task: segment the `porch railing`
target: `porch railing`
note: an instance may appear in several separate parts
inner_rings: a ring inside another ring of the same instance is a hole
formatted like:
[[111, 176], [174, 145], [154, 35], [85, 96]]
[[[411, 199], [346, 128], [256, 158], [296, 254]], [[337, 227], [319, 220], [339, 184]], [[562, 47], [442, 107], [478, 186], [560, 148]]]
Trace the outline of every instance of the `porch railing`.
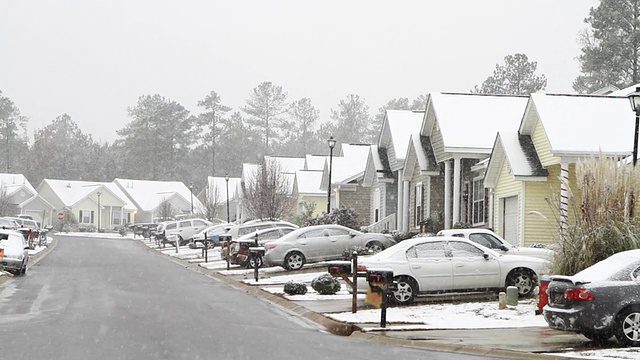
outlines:
[[382, 219], [377, 222], [364, 228], [368, 232], [373, 232], [377, 233], [384, 232], [391, 232], [396, 230], [396, 225], [397, 223], [396, 218], [396, 214], [394, 213]]

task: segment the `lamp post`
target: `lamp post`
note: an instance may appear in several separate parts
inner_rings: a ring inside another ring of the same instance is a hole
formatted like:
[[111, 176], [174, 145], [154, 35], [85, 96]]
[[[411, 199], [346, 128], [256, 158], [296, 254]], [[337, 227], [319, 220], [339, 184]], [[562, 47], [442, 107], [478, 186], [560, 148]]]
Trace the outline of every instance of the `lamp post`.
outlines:
[[193, 216], [194, 211], [193, 206], [193, 184], [192, 182], [189, 186], [190, 192], [190, 199], [191, 213]]
[[635, 123], [634, 140], [632, 160], [633, 167], [635, 167], [637, 160], [638, 143], [638, 139], [640, 116], [640, 87], [636, 87], [635, 91], [627, 96], [630, 102], [632, 109], [635, 113]]
[[100, 232], [101, 224], [101, 201], [100, 203], [101, 192], [98, 191], [96, 194], [97, 195], [98, 211], [98, 215], [97, 224], [98, 232]]
[[330, 149], [330, 154], [329, 173], [328, 180], [327, 201], [327, 214], [330, 213], [331, 207], [331, 195], [332, 163], [332, 158], [333, 150], [336, 144], [336, 140], [331, 135], [330, 137], [327, 141], [328, 144]]
[[229, 177], [228, 173], [226, 173], [224, 179], [225, 177], [226, 185], [226, 201], [227, 219], [228, 224], [230, 221], [229, 201]]

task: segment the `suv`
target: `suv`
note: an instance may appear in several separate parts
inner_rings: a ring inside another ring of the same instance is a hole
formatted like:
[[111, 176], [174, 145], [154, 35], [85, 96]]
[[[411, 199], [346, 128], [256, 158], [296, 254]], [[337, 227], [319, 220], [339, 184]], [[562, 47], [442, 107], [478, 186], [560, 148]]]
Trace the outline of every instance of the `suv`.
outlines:
[[175, 245], [177, 241], [179, 246], [183, 246], [189, 243], [193, 236], [213, 224], [205, 219], [188, 219], [177, 221], [167, 223], [163, 231], [165, 241]]

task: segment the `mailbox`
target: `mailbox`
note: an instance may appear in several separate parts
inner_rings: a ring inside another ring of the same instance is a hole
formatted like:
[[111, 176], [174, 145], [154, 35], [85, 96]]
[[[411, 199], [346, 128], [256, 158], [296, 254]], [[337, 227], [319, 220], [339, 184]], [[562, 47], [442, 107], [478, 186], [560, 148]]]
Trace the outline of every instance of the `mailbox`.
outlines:
[[366, 274], [366, 278], [373, 292], [384, 292], [388, 290], [391, 290], [393, 282], [393, 271], [390, 269], [368, 269]]
[[334, 277], [350, 276], [352, 271], [352, 265], [350, 261], [332, 261], [327, 263], [328, 267], [328, 273]]

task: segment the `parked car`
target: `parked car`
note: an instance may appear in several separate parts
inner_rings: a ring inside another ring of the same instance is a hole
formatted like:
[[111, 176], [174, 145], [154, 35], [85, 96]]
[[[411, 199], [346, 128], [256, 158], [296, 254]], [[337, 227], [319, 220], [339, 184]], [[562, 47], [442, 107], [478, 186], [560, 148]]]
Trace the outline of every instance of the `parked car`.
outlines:
[[[393, 294], [393, 300], [398, 304], [410, 304], [418, 294], [458, 292], [503, 290], [508, 286], [517, 286], [520, 297], [532, 296], [538, 283], [539, 275], [548, 273], [548, 262], [542, 259], [525, 256], [503, 255], [462, 237], [435, 236], [433, 237], [420, 237], [402, 241], [397, 245], [369, 257], [363, 257], [359, 262], [358, 272], [364, 272], [369, 268], [387, 268], [393, 270], [394, 279], [397, 283], [397, 289]], [[368, 289], [368, 282], [358, 281], [358, 292], [366, 293]]]
[[2, 217], [4, 218], [0, 218], [0, 227], [1, 229], [12, 230], [16, 230], [20, 227], [18, 223], [14, 220], [10, 218], [6, 218]]
[[244, 235], [263, 229], [274, 227], [280, 227], [285, 226], [289, 227], [298, 228], [298, 226], [289, 222], [279, 220], [271, 221], [255, 220], [233, 226], [229, 231], [232, 237], [232, 239], [236, 239]]
[[163, 243], [167, 243], [166, 231], [175, 229], [177, 226], [177, 221], [165, 221], [159, 223], [156, 229], [156, 232], [155, 237], [157, 242]]
[[[238, 264], [247, 267], [254, 267], [255, 265], [249, 256], [249, 248], [255, 246], [256, 236], [258, 239], [258, 245], [261, 246], [268, 242], [274, 241], [295, 230], [297, 228], [289, 227], [275, 227], [260, 230], [244, 235], [237, 239], [232, 241], [230, 248], [223, 248], [221, 252], [222, 258], [226, 260], [228, 251], [230, 249], [230, 253], [229, 262], [232, 264]], [[259, 260], [259, 266], [262, 266], [262, 260]]]
[[12, 230], [0, 230], [0, 246], [4, 251], [4, 255], [1, 263], [4, 269], [16, 275], [25, 275], [27, 271], [27, 266], [29, 258], [29, 254], [28, 251], [29, 247], [22, 233]]
[[543, 309], [544, 318], [550, 327], [554, 329], [580, 333], [589, 339], [596, 341], [606, 340], [614, 336], [623, 344], [635, 347], [640, 346], [640, 250], [631, 250], [615, 254], [583, 270], [572, 276], [553, 275], [547, 289], [548, 303]]
[[173, 245], [177, 243], [181, 246], [187, 245], [191, 240], [193, 236], [202, 230], [214, 224], [206, 220], [197, 218], [195, 219], [186, 219], [177, 221], [173, 223], [173, 226], [167, 226], [164, 230], [164, 236], [167, 242]]
[[392, 246], [396, 243], [390, 235], [375, 233], [364, 233], [339, 225], [315, 225], [298, 229], [274, 241], [265, 244], [266, 251], [264, 260], [266, 264], [272, 266], [276, 265], [281, 266], [288, 270], [297, 270], [302, 268], [304, 264], [328, 260], [334, 260], [343, 258], [345, 250], [354, 247], [367, 247], [373, 252], [380, 251]]
[[233, 224], [228, 223], [220, 224], [209, 226], [193, 236], [191, 240], [193, 245], [190, 244], [190, 246], [196, 247], [196, 243], [204, 241], [206, 235], [210, 248], [214, 248], [216, 246], [220, 246], [219, 235], [227, 233]]
[[30, 219], [14, 217], [6, 217], [15, 221], [19, 226], [17, 230], [22, 233], [31, 249], [35, 248], [35, 244], [40, 242], [40, 228], [39, 223], [35, 221]]
[[512, 255], [522, 255], [536, 257], [552, 262], [556, 253], [552, 250], [547, 248], [521, 247], [517, 247], [511, 244], [492, 231], [487, 229], [470, 228], [468, 229], [449, 229], [438, 232], [437, 236], [450, 236], [463, 237], [497, 252]]
[[19, 214], [14, 217], [20, 218], [32, 220], [34, 220], [32, 216], [27, 214]]

